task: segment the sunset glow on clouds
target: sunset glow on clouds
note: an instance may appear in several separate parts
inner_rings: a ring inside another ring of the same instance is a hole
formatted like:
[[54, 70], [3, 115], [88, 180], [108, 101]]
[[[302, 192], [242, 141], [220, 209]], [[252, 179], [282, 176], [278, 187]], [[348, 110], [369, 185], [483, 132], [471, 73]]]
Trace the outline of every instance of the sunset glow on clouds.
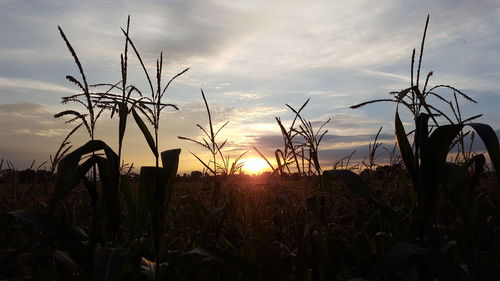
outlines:
[[[57, 24], [63, 28], [81, 60], [90, 83], [116, 83], [120, 78], [119, 63], [124, 41], [120, 26], [125, 27], [127, 15], [131, 14], [131, 36], [142, 55], [147, 67], [153, 70], [156, 57], [164, 50], [166, 79], [189, 66], [189, 71], [174, 82], [166, 96], [166, 102], [177, 104], [181, 110], [163, 113], [159, 149], [182, 148], [180, 172], [202, 168], [188, 151], [207, 157], [201, 147], [176, 138], [182, 136], [198, 139], [202, 134], [195, 124], [206, 125], [208, 121], [200, 90], [204, 89], [217, 127], [229, 120], [220, 140], [228, 139], [227, 152], [234, 157], [250, 149], [249, 157], [258, 157], [250, 146], [256, 146], [268, 155], [281, 146], [282, 141], [275, 117], [280, 116], [285, 124], [290, 124], [293, 114], [284, 104], [298, 108], [310, 97], [303, 115], [319, 124], [331, 118], [329, 133], [322, 143], [320, 157], [326, 168], [355, 149], [358, 160], [364, 157], [369, 143], [382, 125], [381, 141], [390, 149], [394, 143], [393, 124], [395, 106], [391, 104], [377, 104], [357, 110], [348, 109], [351, 105], [374, 98], [387, 98], [390, 91], [403, 89], [409, 86], [411, 50], [419, 47], [426, 16], [431, 16], [423, 62], [423, 72], [434, 71], [430, 84], [450, 84], [472, 96], [479, 104], [463, 104], [464, 115], [485, 114], [479, 121], [500, 129], [500, 82], [500, 4], [494, 1], [311, 1], [114, 1], [7, 1], [0, 1], [0, 133], [0, 158], [11, 160], [19, 169], [29, 166], [33, 159], [40, 163], [49, 159], [72, 126], [51, 116], [67, 107], [59, 103], [61, 96], [77, 93], [77, 88], [63, 78], [69, 74], [77, 76], [77, 69], [57, 30]], [[125, 139], [125, 160], [139, 166], [153, 163], [153, 156], [134, 122], [129, 122]], [[117, 121], [104, 117], [97, 126], [96, 135], [117, 148]], [[146, 80], [135, 57], [130, 55], [130, 83], [146, 90]], [[83, 130], [71, 140], [75, 147], [86, 141]]]

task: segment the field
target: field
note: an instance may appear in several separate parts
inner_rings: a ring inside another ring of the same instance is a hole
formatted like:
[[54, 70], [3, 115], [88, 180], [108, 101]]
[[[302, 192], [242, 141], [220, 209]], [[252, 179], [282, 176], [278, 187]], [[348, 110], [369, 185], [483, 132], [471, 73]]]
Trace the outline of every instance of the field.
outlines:
[[[416, 232], [395, 228], [383, 212], [366, 198], [343, 186], [341, 182], [334, 180], [325, 182], [324, 192], [317, 189], [319, 178], [283, 179], [279, 177], [236, 177], [231, 184], [223, 181], [218, 206], [213, 205], [211, 179], [189, 181], [185, 179], [177, 181], [160, 244], [162, 248], [160, 272], [160, 280], [350, 280], [361, 276], [365, 279], [408, 280], [427, 274], [440, 276], [440, 280], [459, 276], [456, 280], [469, 280], [461, 266], [472, 262], [481, 278], [475, 280], [495, 280], [497, 273], [487, 271], [495, 269], [498, 247], [490, 247], [498, 242], [498, 225], [497, 208], [500, 198], [493, 174], [482, 176], [472, 195], [477, 224], [482, 228], [478, 238], [473, 237], [452, 201], [444, 194], [438, 195], [432, 232], [432, 241], [421, 242]], [[17, 209], [32, 210], [33, 214], [19, 211], [2, 216], [2, 275], [9, 280], [85, 280], [89, 278], [101, 280], [147, 280], [154, 277], [152, 239], [147, 221], [142, 233], [133, 233], [129, 216], [123, 206], [123, 222], [114, 238], [110, 237], [110, 225], [102, 222], [93, 262], [98, 263], [90, 273], [86, 273], [76, 257], [84, 253], [76, 251], [69, 243], [88, 245], [88, 235], [78, 238], [68, 227], [74, 224], [89, 233], [92, 219], [91, 202], [84, 185], [77, 186], [65, 200], [51, 219], [42, 215], [46, 210], [53, 182], [48, 184], [36, 181], [30, 184], [2, 183], [2, 213]], [[365, 175], [364, 179], [371, 182], [372, 192], [399, 214], [407, 214], [411, 220], [412, 193], [409, 179], [402, 170], [393, 170], [387, 174]], [[133, 190], [139, 189], [139, 182], [132, 182]], [[479, 238], [495, 242], [486, 244]], [[473, 255], [474, 261], [467, 260], [469, 254]], [[476, 252], [462, 252], [464, 248]], [[14, 186], [18, 189], [15, 197]]]
[[[411, 85], [384, 98], [353, 105], [354, 109], [380, 101], [396, 105], [394, 122], [396, 145], [390, 153], [389, 166], [376, 162], [382, 148], [375, 135], [365, 159], [359, 163], [350, 163], [350, 158], [340, 159], [332, 170], [320, 166], [322, 137], [327, 133], [323, 125], [316, 129], [302, 114], [310, 100], [298, 109], [286, 105], [296, 115], [290, 126], [277, 117], [277, 129], [283, 134], [283, 147], [276, 149], [272, 160], [254, 147], [273, 171], [255, 177], [241, 173], [243, 155], [231, 160], [224, 152], [226, 141], [217, 138], [227, 123], [215, 128], [209, 105], [202, 90], [208, 118], [207, 126], [197, 125], [203, 138], [178, 137], [199, 145], [209, 152], [210, 160], [194, 154], [205, 170], [183, 176], [177, 175], [180, 149], [159, 151], [160, 116], [163, 109], [177, 107], [162, 100], [170, 84], [189, 69], [183, 70], [166, 82], [162, 78], [163, 56], [158, 58], [154, 75], [149, 73], [129, 34], [129, 22], [123, 31], [125, 42], [121, 62], [121, 82], [89, 85], [82, 65], [72, 45], [60, 27], [60, 34], [75, 62], [81, 77], [66, 76], [83, 93], [63, 98], [64, 103], [75, 103], [84, 108], [81, 112], [71, 109], [55, 114], [56, 118], [69, 117], [68, 122], [77, 124], [50, 160], [50, 171], [31, 169], [18, 171], [6, 160], [0, 168], [0, 280], [359, 280], [497, 280], [500, 275], [500, 173], [500, 152], [498, 137], [489, 125], [471, 122], [481, 116], [464, 117], [460, 110], [460, 102], [475, 102], [471, 97], [450, 85], [429, 86], [432, 73], [420, 76], [428, 18], [419, 52], [413, 51], [411, 66]], [[141, 167], [136, 174], [129, 166], [122, 165], [122, 151], [127, 125], [137, 125], [156, 160], [155, 166]], [[99, 118], [108, 114], [119, 118], [118, 151], [93, 136]], [[140, 90], [126, 82], [129, 51], [142, 67], [150, 89]], [[79, 129], [88, 131], [89, 142], [74, 149], [68, 140]], [[414, 126], [404, 126], [400, 116], [403, 111], [409, 113]], [[482, 140], [486, 151], [473, 151], [470, 143]]]

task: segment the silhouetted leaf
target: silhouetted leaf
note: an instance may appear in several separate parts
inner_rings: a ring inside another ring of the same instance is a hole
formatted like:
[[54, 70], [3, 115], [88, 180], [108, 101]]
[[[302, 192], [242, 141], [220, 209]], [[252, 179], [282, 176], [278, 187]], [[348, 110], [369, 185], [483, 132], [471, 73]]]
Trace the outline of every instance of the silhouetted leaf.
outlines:
[[478, 223], [473, 205], [473, 196], [472, 192], [477, 181], [474, 184], [474, 177], [471, 178], [466, 175], [468, 169], [470, 165], [475, 164], [474, 171], [475, 169], [475, 174], [480, 174], [483, 168], [485, 157], [481, 154], [477, 155], [462, 166], [450, 163], [446, 164], [444, 185], [454, 206], [459, 210], [466, 229], [477, 242], [482, 241], [481, 237], [480, 228]]
[[[98, 140], [91, 140], [67, 155], [62, 159], [60, 161], [58, 165], [58, 171], [55, 185], [55, 189], [52, 195], [49, 210], [52, 212], [60, 200], [64, 200], [69, 193], [82, 179], [87, 171], [99, 161], [105, 161], [109, 171], [109, 177], [117, 177], [118, 161], [116, 153], [102, 141]], [[92, 157], [81, 165], [78, 164], [84, 155], [99, 151], [100, 150], [104, 150], [107, 160], [103, 160], [104, 158], [96, 156]]]
[[88, 271], [89, 269], [89, 249], [84, 245], [84, 241], [88, 240], [87, 234], [81, 229], [74, 226], [62, 224], [54, 220], [49, 216], [36, 213], [26, 210], [19, 210], [15, 211], [9, 212], [7, 214], [21, 219], [27, 222], [35, 228], [43, 231], [49, 234], [67, 250], [68, 250], [72, 257], [83, 270]]
[[149, 130], [142, 119], [141, 118], [136, 111], [135, 108], [132, 108], [132, 113], [137, 125], [138, 125], [146, 140], [151, 150], [156, 157], [158, 157], [158, 153], [155, 142]]
[[102, 248], [97, 250], [94, 256], [94, 265], [91, 280], [96, 281], [115, 281], [123, 280], [122, 275], [125, 270], [127, 265], [129, 261], [129, 256], [128, 258], [129, 251], [128, 249], [112, 248]]
[[402, 227], [404, 224], [403, 219], [393, 210], [384, 203], [374, 194], [372, 190], [364, 180], [360, 176], [349, 170], [330, 170], [323, 173], [328, 174], [342, 181], [345, 185], [347, 187], [351, 189], [367, 199], [376, 206], [381, 212], [385, 216], [393, 223], [399, 227]]
[[137, 208], [135, 224], [137, 231], [141, 231], [146, 222], [149, 220], [147, 215], [150, 213], [154, 200], [154, 191], [156, 184], [156, 167], [148, 167], [142, 166], [140, 172], [140, 177], [136, 205]]
[[439, 278], [439, 280], [454, 281], [469, 281], [470, 279], [460, 266], [453, 260], [451, 258], [434, 251], [411, 244], [407, 243], [398, 243], [386, 256], [384, 261], [385, 265], [389, 272], [393, 274], [399, 272], [398, 274], [406, 273], [403, 271], [413, 266], [418, 268], [419, 270], [407, 272], [403, 277], [406, 281], [410, 276], [418, 279], [416, 280], [428, 280], [421, 277], [425, 276]]
[[119, 103], [119, 145], [121, 146], [124, 136], [126, 128], [127, 119], [128, 115], [128, 109], [127, 105], [123, 103]]
[[488, 152], [490, 158], [494, 167], [497, 180], [497, 184], [500, 188], [500, 149], [499, 144], [498, 137], [493, 129], [489, 125], [480, 123], [471, 123], [467, 125], [473, 128], [481, 138], [485, 145]]
[[111, 225], [114, 233], [116, 232], [121, 223], [121, 212], [119, 196], [119, 167], [118, 156], [110, 149], [106, 149], [105, 151], [107, 158], [98, 157], [96, 162], [98, 166], [99, 172], [99, 176], [101, 180], [102, 188], [102, 196], [105, 202], [105, 205], [108, 211], [109, 216]]
[[430, 115], [423, 113], [421, 113], [417, 118], [416, 122], [415, 137], [416, 142], [416, 146], [419, 152], [422, 153], [424, 152], [428, 141], [429, 135], [428, 121], [430, 116]]
[[161, 205], [163, 210], [168, 208], [173, 190], [177, 174], [179, 162], [179, 156], [181, 152], [181, 149], [171, 149], [173, 150], [168, 150], [161, 152], [162, 163], [163, 167], [163, 171], [165, 175], [166, 181], [166, 185], [163, 190], [158, 194], [162, 200]]
[[120, 189], [124, 197], [127, 207], [127, 209], [129, 217], [130, 224], [133, 226], [135, 222], [136, 218], [136, 201], [134, 198], [131, 187], [129, 178], [125, 175], [122, 175], [120, 181]]
[[417, 187], [417, 173], [418, 175], [416, 159], [413, 154], [413, 152], [403, 125], [400, 119], [398, 112], [396, 110], [395, 123], [395, 129], [396, 139], [405, 165], [415, 187]]

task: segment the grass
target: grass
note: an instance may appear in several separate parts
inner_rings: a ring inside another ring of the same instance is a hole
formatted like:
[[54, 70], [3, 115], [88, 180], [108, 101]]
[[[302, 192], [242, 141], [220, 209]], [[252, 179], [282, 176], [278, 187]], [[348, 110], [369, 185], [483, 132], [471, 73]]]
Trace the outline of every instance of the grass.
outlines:
[[[352, 154], [336, 162], [332, 171], [320, 166], [320, 147], [328, 120], [316, 129], [303, 115], [309, 99], [298, 109], [285, 105], [296, 115], [289, 127], [277, 116], [277, 128], [283, 135], [283, 147], [275, 150], [276, 167], [257, 147], [253, 147], [267, 162], [274, 172], [255, 177], [239, 173], [241, 155], [231, 162], [223, 149], [228, 140], [220, 142], [217, 136], [227, 123], [215, 130], [208, 101], [201, 91], [208, 117], [208, 126], [197, 125], [205, 136], [202, 140], [180, 137], [198, 144], [212, 153], [208, 161], [197, 157], [210, 174], [194, 173], [189, 177], [177, 176], [180, 149], [160, 151], [160, 115], [163, 109], [178, 107], [163, 101], [168, 86], [188, 70], [183, 70], [163, 84], [163, 57], [161, 53], [156, 63], [154, 82], [132, 40], [129, 18], [124, 33], [124, 51], [121, 56], [121, 82], [88, 84], [82, 65], [63, 30], [59, 28], [61, 36], [73, 57], [81, 78], [67, 77], [83, 93], [63, 98], [63, 102], [73, 102], [84, 107], [84, 111], [66, 110], [57, 115], [78, 123], [62, 142], [50, 163], [51, 170], [45, 173], [33, 170], [17, 171], [8, 160], [0, 163], [0, 207], [0, 280], [377, 280], [496, 280], [500, 271], [500, 210], [499, 175], [484, 171], [486, 156], [465, 146], [465, 138], [478, 136], [485, 144], [495, 171], [499, 168], [500, 151], [497, 137], [488, 125], [470, 122], [479, 116], [462, 117], [458, 98], [473, 101], [469, 96], [449, 85], [430, 86], [431, 71], [421, 83], [421, 66], [428, 23], [427, 19], [417, 64], [413, 50], [410, 87], [393, 93], [391, 98], [362, 102], [353, 108], [386, 101], [396, 104], [395, 131], [397, 146], [387, 150], [378, 140], [380, 129], [369, 146], [369, 153], [361, 163], [352, 163]], [[139, 176], [134, 177], [121, 158], [129, 113], [140, 130], [156, 160], [154, 167], [141, 167]], [[106, 110], [119, 118], [117, 153], [92, 133]], [[128, 83], [129, 49], [132, 49], [148, 83], [146, 92]], [[83, 127], [89, 132], [89, 142], [74, 149], [70, 143], [71, 134]], [[403, 126], [400, 115], [403, 108], [409, 111], [415, 127], [409, 130]], [[384, 149], [390, 156], [390, 166], [381, 166], [376, 162]], [[458, 155], [448, 162], [449, 150], [458, 145]], [[441, 90], [452, 91], [451, 99], [446, 99]], [[355, 174], [353, 166], [368, 172]], [[430, 97], [436, 97], [440, 104], [430, 103]], [[463, 131], [467, 125], [474, 131]]]

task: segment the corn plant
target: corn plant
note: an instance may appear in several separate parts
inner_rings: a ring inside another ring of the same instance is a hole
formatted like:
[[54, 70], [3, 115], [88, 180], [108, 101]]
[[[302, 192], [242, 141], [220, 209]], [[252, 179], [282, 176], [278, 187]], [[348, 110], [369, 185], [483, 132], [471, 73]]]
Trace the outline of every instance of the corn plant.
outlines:
[[221, 131], [229, 122], [229, 121], [226, 122], [217, 129], [214, 129], [212, 121], [212, 117], [209, 106], [204, 93], [202, 89], [201, 92], [202, 96], [208, 116], [208, 132], [202, 125], [196, 124], [197, 127], [206, 135], [202, 138], [202, 142], [188, 137], [178, 136], [179, 139], [186, 140], [197, 144], [208, 150], [211, 154], [211, 158], [209, 162], [205, 162], [199, 157], [195, 154], [191, 152], [192, 155], [215, 177], [218, 173], [217, 174], [218, 169], [217, 156], [220, 156], [221, 160], [224, 160], [221, 150], [227, 144], [227, 139], [220, 143], [217, 142], [216, 138]]
[[[398, 109], [396, 109], [395, 122], [395, 134], [402, 157], [418, 197], [418, 209], [421, 233], [430, 231], [432, 211], [438, 193], [439, 187], [443, 180], [445, 164], [449, 150], [455, 141], [462, 142], [464, 135], [462, 131], [464, 127], [468, 126], [475, 130], [484, 142], [496, 171], [500, 168], [498, 142], [496, 135], [489, 125], [469, 122], [481, 116], [477, 115], [469, 118], [463, 119], [458, 105], [457, 94], [469, 101], [475, 102], [472, 98], [454, 87], [447, 85], [440, 85], [429, 88], [429, 78], [433, 75], [433, 71], [428, 73], [422, 88], [420, 88], [420, 75], [425, 39], [429, 21], [429, 17], [427, 17], [422, 40], [416, 75], [416, 80], [414, 80], [415, 48], [412, 53], [411, 74], [411, 86], [395, 94], [395, 98], [388, 100], [375, 100], [356, 105], [351, 108], [357, 108], [373, 102], [389, 101], [404, 105], [412, 112], [415, 123], [413, 144], [411, 146], [400, 117]], [[450, 107], [456, 118], [456, 122], [441, 110], [426, 101], [429, 96], [437, 97], [441, 101], [445, 101]], [[449, 101], [435, 92], [439, 87], [453, 90], [453, 100]], [[442, 117], [450, 123], [449, 125], [439, 125], [437, 118]], [[433, 125], [428, 124], [431, 120]]]
[[[487, 247], [486, 241], [480, 232], [480, 226], [473, 207], [472, 192], [476, 186], [484, 166], [485, 158], [483, 154], [478, 154], [461, 163], [446, 163], [447, 157], [454, 143], [460, 142], [465, 134], [461, 132], [466, 126], [471, 127], [484, 143], [496, 173], [497, 183], [500, 187], [500, 149], [496, 134], [488, 124], [469, 122], [481, 116], [477, 115], [466, 119], [462, 119], [457, 100], [457, 94], [470, 101], [474, 101], [467, 95], [449, 85], [440, 85], [428, 88], [429, 79], [433, 73], [429, 72], [421, 89], [420, 84], [420, 72], [425, 39], [429, 18], [427, 16], [415, 80], [414, 79], [415, 50], [413, 50], [411, 68], [411, 86], [395, 94], [394, 99], [381, 99], [365, 102], [351, 107], [356, 108], [375, 102], [388, 101], [397, 103], [395, 118], [395, 133], [397, 142], [404, 164], [417, 198], [412, 212], [406, 216], [408, 221], [404, 222], [399, 214], [375, 196], [370, 187], [357, 175], [350, 171], [340, 170], [328, 171], [328, 174], [340, 178], [349, 188], [353, 189], [376, 205], [383, 214], [403, 233], [410, 236], [416, 232], [416, 239], [423, 245], [434, 247], [438, 247], [437, 233], [433, 226], [436, 216], [434, 209], [440, 192], [445, 192], [459, 211], [464, 224], [465, 229], [473, 240], [472, 249], [468, 246], [461, 249], [465, 255], [466, 262], [471, 273], [476, 274], [479, 267], [473, 263], [471, 255], [480, 248]], [[415, 126], [413, 133], [413, 143], [411, 144], [400, 117], [398, 108], [401, 104], [410, 110], [414, 118]], [[456, 118], [456, 123], [441, 110], [426, 101], [428, 96], [438, 97], [440, 101], [445, 101], [452, 109]], [[440, 278], [450, 278], [451, 274], [458, 274], [455, 280], [467, 280], [458, 266], [446, 274], [435, 269], [434, 273], [438, 275], [443, 274]], [[447, 88], [453, 91], [453, 101], [448, 101], [433, 91], [439, 88]], [[431, 250], [400, 244], [406, 251], [414, 254], [431, 253]], [[443, 118], [451, 124], [441, 125], [437, 122], [439, 117]], [[443, 265], [444, 260], [435, 263]]]
[[[187, 72], [190, 68], [187, 68], [170, 78], [166, 84], [162, 86], [163, 56], [163, 52], [160, 52], [160, 56], [156, 63], [156, 82], [154, 87], [147, 69], [135, 45], [129, 35], [128, 26], [126, 31], [122, 29], [127, 41], [126, 46], [129, 42], [142, 68], [147, 80], [150, 91], [150, 97], [146, 97], [142, 96], [139, 100], [135, 101], [131, 110], [134, 118], [145, 138], [155, 158], [155, 167], [142, 167], [141, 172], [145, 174], [142, 177], [147, 181], [145, 185], [154, 187], [152, 205], [150, 211], [155, 253], [155, 280], [158, 280], [160, 268], [160, 241], [164, 223], [166, 211], [172, 192], [178, 166], [180, 149], [168, 150], [161, 153], [163, 168], [159, 166], [160, 155], [159, 148], [159, 132], [161, 111], [168, 107], [178, 109], [175, 105], [162, 103], [162, 100], [171, 83], [177, 78]], [[142, 113], [145, 118], [153, 126], [154, 138], [144, 122], [136, 110]], [[126, 60], [122, 58], [122, 73], [126, 72]], [[124, 90], [122, 90], [122, 102], [119, 104], [125, 104], [126, 100]], [[124, 73], [122, 82], [125, 90], [125, 83], [126, 75]], [[128, 205], [132, 208], [131, 201]], [[135, 89], [131, 88], [128, 93]], [[150, 173], [151, 168], [154, 172]]]
[[[81, 123], [74, 128], [77, 129], [82, 125], [86, 128], [90, 138], [89, 145], [93, 146], [95, 138], [95, 130], [97, 121], [107, 107], [101, 105], [94, 99], [81, 63], [74, 49], [60, 26], [58, 28], [61, 36], [72, 56], [76, 64], [81, 76], [81, 81], [70, 75], [66, 75], [66, 79], [78, 86], [83, 93], [67, 97], [63, 97], [62, 102], [64, 103], [73, 102], [84, 106], [87, 113], [83, 113], [73, 110], [65, 110], [53, 116], [57, 118], [64, 116], [73, 116], [67, 123], [78, 121]], [[73, 188], [74, 186], [68, 185], [62, 178], [64, 173], [71, 174], [83, 172], [79, 177], [82, 177], [85, 186], [90, 196], [92, 203], [92, 224], [89, 244], [91, 249], [90, 260], [90, 264], [92, 264], [93, 254], [97, 242], [99, 224], [101, 219], [98, 214], [99, 200], [97, 182], [97, 170], [95, 165], [104, 158], [94, 154], [104, 147], [99, 144], [100, 149], [90, 151], [92, 154], [84, 166], [83, 171], [73, 165], [69, 168], [74, 170], [72, 173], [62, 167], [61, 169], [66, 171], [58, 171], [59, 178], [55, 193], [50, 208], [50, 212], [53, 212], [57, 203], [68, 192], [60, 190]], [[103, 185], [102, 188], [109, 212], [112, 231], [112, 237], [113, 245], [115, 242], [115, 235], [120, 224], [118, 193], [118, 181], [115, 182], [114, 168], [108, 165], [107, 169], [109, 178], [114, 180], [102, 181]], [[91, 170], [91, 177], [87, 179], [84, 175]], [[77, 156], [79, 162], [81, 155]], [[102, 166], [100, 172], [104, 172]], [[111, 155], [108, 150], [107, 156]], [[110, 165], [114, 165], [113, 161]], [[101, 177], [105, 177], [104, 173]]]
[[381, 156], [381, 154], [377, 154], [377, 150], [382, 147], [384, 147], [382, 143], [378, 142], [378, 138], [382, 129], [382, 127], [380, 127], [374, 139], [373, 143], [370, 143], [368, 149], [368, 155], [362, 160], [361, 165], [363, 166], [370, 171], [372, 171], [374, 167], [378, 164], [375, 163], [377, 159]]
[[[115, 247], [117, 233], [122, 224], [120, 197], [124, 197], [129, 215], [130, 229], [137, 235], [145, 225], [146, 217], [150, 216], [153, 237], [155, 264], [155, 279], [159, 279], [160, 243], [166, 213], [172, 193], [178, 166], [180, 149], [168, 150], [160, 153], [158, 135], [161, 111], [168, 106], [177, 109], [175, 105], [163, 103], [162, 99], [172, 81], [187, 71], [186, 69], [173, 77], [163, 87], [161, 86], [163, 58], [162, 53], [157, 61], [156, 76], [156, 90], [154, 90], [152, 82], [139, 53], [129, 35], [130, 17], [128, 17], [126, 30], [122, 30], [125, 36], [125, 52], [120, 56], [122, 80], [116, 84], [104, 83], [89, 85], [76, 52], [59, 26], [59, 31], [76, 64], [81, 76], [81, 81], [69, 75], [65, 78], [79, 87], [82, 93], [63, 98], [63, 103], [72, 102], [83, 105], [88, 113], [83, 113], [73, 110], [65, 110], [54, 117], [71, 116], [70, 122], [80, 122], [67, 136], [52, 160], [52, 171], [58, 166], [54, 192], [48, 207], [48, 216], [25, 211], [14, 212], [10, 214], [50, 233], [59, 240], [66, 236], [59, 233], [66, 227], [53, 219], [58, 204], [66, 198], [76, 186], [83, 183], [92, 202], [92, 221], [86, 247], [81, 240], [63, 243], [80, 269], [93, 279], [102, 279], [94, 276], [96, 272], [109, 272], [109, 266], [116, 263], [118, 258], [128, 255], [128, 249], [119, 250], [112, 248], [96, 248], [98, 242], [105, 243], [103, 226], [106, 221], [110, 225], [112, 246]], [[120, 174], [120, 162], [127, 117], [131, 112], [156, 159], [155, 167], [141, 167], [141, 183], [139, 191], [134, 195], [127, 177]], [[111, 117], [117, 112], [119, 117], [118, 140], [119, 153], [115, 153], [106, 143], [95, 139], [95, 130], [98, 118], [107, 110], [111, 110]], [[131, 45], [143, 69], [151, 90], [151, 97], [144, 97], [139, 89], [127, 83], [128, 50]], [[90, 139], [87, 143], [71, 152], [68, 139], [81, 126], [87, 129]], [[153, 126], [154, 138], [140, 116], [141, 112]], [[91, 87], [105, 87], [105, 92], [90, 91]], [[121, 259], [118, 263], [122, 273], [127, 259]], [[102, 271], [101, 264], [107, 264], [108, 268]], [[106, 215], [102, 216], [102, 210], [107, 210]], [[160, 156], [163, 168], [159, 166]], [[90, 171], [91, 177], [86, 176]]]
[[[227, 139], [221, 142], [218, 142], [217, 137], [222, 130], [229, 122], [228, 120], [217, 129], [215, 129], [212, 120], [212, 115], [204, 92], [201, 90], [202, 97], [204, 102], [208, 117], [208, 130], [199, 124], [195, 124], [204, 134], [201, 141], [187, 137], [179, 136], [177, 137], [180, 139], [189, 141], [201, 146], [210, 152], [211, 158], [208, 162], [202, 160], [199, 156], [192, 152], [191, 153], [210, 173], [213, 178], [213, 205], [217, 207], [218, 198], [220, 193], [221, 185], [219, 175], [226, 175], [230, 177], [234, 176], [236, 172], [241, 171], [243, 164], [240, 160], [247, 152], [242, 153], [231, 162], [228, 154], [225, 157], [222, 150], [227, 143]], [[220, 161], [216, 161], [219, 157]]]
[[[290, 127], [287, 129], [279, 117], [275, 118], [282, 134], [284, 145], [283, 149], [276, 149], [274, 154], [277, 165], [276, 169], [258, 148], [254, 146], [253, 149], [263, 158], [273, 171], [273, 174], [278, 173], [282, 176], [286, 173], [291, 174], [294, 167], [299, 176], [304, 176], [321, 175], [321, 169], [318, 156], [319, 146], [323, 138], [329, 130], [322, 131], [325, 125], [329, 124], [330, 120], [325, 121], [315, 132], [311, 122], [301, 115], [302, 111], [310, 101], [308, 98], [305, 103], [297, 110], [291, 106], [287, 104], [286, 105], [295, 115]], [[296, 125], [299, 121], [301, 123]]]
[[[140, 191], [134, 195], [130, 189], [130, 184], [126, 175], [120, 176], [120, 188], [126, 199], [131, 227], [136, 235], [144, 225], [143, 220], [145, 215], [150, 214], [155, 247], [155, 262], [159, 267], [160, 237], [163, 230], [163, 223], [177, 169], [180, 149], [159, 152], [159, 132], [161, 111], [168, 107], [178, 109], [175, 105], [161, 102], [168, 88], [174, 80], [189, 70], [189, 68], [185, 69], [170, 79], [166, 84], [162, 86], [163, 56], [162, 52], [156, 63], [156, 82], [154, 86], [149, 73], [135, 45], [130, 36], [130, 16], [127, 21], [126, 30], [122, 29], [125, 39], [125, 48], [120, 57], [120, 61], [122, 80], [114, 84], [102, 83], [93, 86], [98, 87], [107, 87], [106, 92], [97, 92], [92, 95], [96, 103], [102, 108], [111, 110], [111, 118], [116, 112], [119, 117], [118, 148], [118, 157], [120, 162], [128, 114], [132, 113], [134, 119], [144, 136], [155, 158], [155, 167], [141, 167], [141, 179]], [[150, 91], [150, 97], [144, 96], [142, 92], [133, 85], [128, 85], [128, 53], [129, 45], [133, 49], [146, 77]], [[139, 114], [140, 112], [153, 127], [154, 137]], [[163, 169], [159, 165], [160, 155], [163, 163]], [[118, 90], [121, 94], [114, 94], [111, 90]], [[143, 206], [151, 206], [150, 210]], [[139, 96], [134, 97], [134, 93]], [[146, 195], [147, 191], [151, 193]]]
[[293, 143], [293, 138], [299, 134], [295, 129], [295, 124], [301, 111], [302, 111], [309, 101], [309, 99], [299, 108], [299, 110], [295, 111], [295, 116], [289, 129], [287, 130], [282, 123], [280, 118], [276, 117], [277, 124], [280, 128], [284, 143], [284, 147], [283, 150], [279, 149], [275, 150], [275, 157], [278, 167], [279, 172], [283, 177], [284, 171], [285, 167], [290, 174], [291, 172], [289, 166], [290, 164], [294, 164], [298, 174], [302, 174], [301, 166], [299, 161], [298, 148], [294, 142]]
[[355, 166], [349, 166], [349, 164], [353, 155], [356, 153], [356, 150], [353, 150], [349, 155], [337, 160], [334, 164], [333, 166], [333, 170], [338, 170], [336, 169], [344, 170], [348, 170], [355, 169]]
[[[302, 172], [308, 175], [321, 175], [322, 171], [320, 165], [318, 155], [319, 146], [323, 138], [328, 132], [328, 130], [321, 131], [325, 125], [329, 123], [331, 119], [326, 120], [315, 132], [311, 122], [305, 119], [300, 113], [302, 109], [306, 106], [309, 101], [309, 98], [304, 104], [297, 112], [294, 108], [287, 104], [285, 105], [294, 112], [296, 116], [294, 122], [298, 118], [301, 123], [295, 129], [292, 123], [291, 130], [297, 133], [301, 137], [305, 140], [305, 141], [297, 147], [301, 147], [302, 168]], [[307, 162], [307, 174], [305, 171], [304, 158]], [[308, 156], [305, 155], [304, 150], [307, 150]], [[282, 126], [280, 124], [280, 129]]]
[[[393, 97], [389, 99], [374, 99], [351, 106], [353, 110], [373, 103], [384, 102], [390, 102], [403, 106], [410, 111], [415, 123], [420, 114], [425, 114], [429, 115], [429, 120], [433, 123], [428, 126], [430, 131], [440, 125], [438, 117], [450, 124], [466, 124], [482, 116], [482, 114], [475, 115], [467, 118], [463, 118], [460, 108], [458, 97], [460, 97], [466, 101], [476, 103], [476, 101], [466, 94], [458, 89], [450, 85], [439, 84], [431, 87], [429, 83], [431, 77], [434, 73], [432, 71], [428, 72], [424, 82], [421, 81], [421, 68], [426, 36], [429, 20], [428, 15], [426, 22], [420, 48], [417, 66], [415, 60], [416, 50], [413, 48], [411, 62], [411, 86], [400, 91], [395, 91], [390, 93]], [[465, 161], [466, 157], [464, 139], [469, 133], [460, 131], [459, 136], [453, 144], [459, 144], [459, 149]], [[441, 94], [439, 90], [447, 90], [453, 93], [452, 98], [448, 99]], [[434, 98], [439, 102], [444, 104], [445, 108], [438, 107], [437, 105], [429, 103], [429, 98]], [[417, 130], [417, 125], [413, 135], [415, 144], [418, 137]], [[446, 114], [447, 108], [453, 114]], [[418, 153], [418, 148], [414, 147]]]

